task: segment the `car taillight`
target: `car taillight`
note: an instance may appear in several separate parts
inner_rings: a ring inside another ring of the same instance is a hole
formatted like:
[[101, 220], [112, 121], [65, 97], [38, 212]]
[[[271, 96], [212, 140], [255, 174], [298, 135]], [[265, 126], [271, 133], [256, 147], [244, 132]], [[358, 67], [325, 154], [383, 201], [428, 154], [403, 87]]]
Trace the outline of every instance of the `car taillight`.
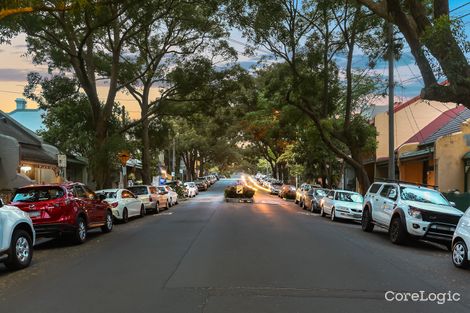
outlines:
[[117, 207], [118, 206], [118, 202], [114, 202], [110, 205], [113, 207]]

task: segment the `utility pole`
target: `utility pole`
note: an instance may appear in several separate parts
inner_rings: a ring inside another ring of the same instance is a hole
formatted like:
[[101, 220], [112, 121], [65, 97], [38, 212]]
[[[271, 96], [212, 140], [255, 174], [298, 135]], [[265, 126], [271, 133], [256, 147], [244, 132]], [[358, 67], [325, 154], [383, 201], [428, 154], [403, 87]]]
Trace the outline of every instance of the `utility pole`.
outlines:
[[[172, 155], [173, 159], [171, 160], [173, 161], [172, 164], [172, 174], [173, 172], [175, 177], [177, 176], [176, 173], [176, 154], [175, 149], [176, 143], [175, 136], [173, 136], [173, 140]], [[173, 180], [175, 180], [174, 177]]]
[[393, 25], [390, 21], [388, 24], [388, 41], [389, 45], [388, 58], [388, 63], [389, 67], [388, 70], [389, 79], [388, 83], [389, 93], [389, 106], [388, 110], [389, 116], [389, 152], [388, 175], [388, 179], [395, 179], [395, 166], [394, 131], [394, 53], [393, 48], [394, 44], [393, 31]]

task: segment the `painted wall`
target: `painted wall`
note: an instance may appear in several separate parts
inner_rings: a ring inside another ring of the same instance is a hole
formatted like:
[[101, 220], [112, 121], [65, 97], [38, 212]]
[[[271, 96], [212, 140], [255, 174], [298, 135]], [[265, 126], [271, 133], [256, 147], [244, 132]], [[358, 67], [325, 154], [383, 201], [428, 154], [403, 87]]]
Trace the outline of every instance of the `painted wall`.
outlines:
[[422, 183], [423, 177], [422, 178], [423, 172], [423, 162], [421, 161], [410, 161], [406, 162], [402, 162], [400, 165], [400, 180], [408, 182], [417, 183]]
[[446, 192], [457, 188], [460, 191], [464, 191], [464, 163], [462, 159], [464, 154], [470, 151], [470, 120], [468, 120], [462, 124], [461, 131], [438, 139], [435, 144], [435, 156], [437, 175], [436, 179], [440, 190]]
[[[395, 132], [394, 136], [395, 148], [399, 147], [411, 137], [417, 133], [423, 128], [448, 109], [454, 107], [452, 104], [448, 104], [432, 101], [425, 101], [420, 99], [395, 112]], [[376, 155], [377, 159], [384, 157], [388, 157], [388, 111], [377, 115], [374, 120], [375, 126], [378, 132], [377, 141], [377, 148]]]

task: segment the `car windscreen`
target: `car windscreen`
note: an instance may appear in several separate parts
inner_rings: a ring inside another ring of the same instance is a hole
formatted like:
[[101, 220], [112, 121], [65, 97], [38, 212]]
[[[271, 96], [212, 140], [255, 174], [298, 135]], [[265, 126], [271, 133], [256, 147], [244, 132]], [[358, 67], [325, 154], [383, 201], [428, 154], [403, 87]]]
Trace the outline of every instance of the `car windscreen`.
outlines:
[[326, 192], [324, 190], [320, 189], [316, 189], [315, 191], [315, 195], [317, 196], [321, 196], [322, 197], [326, 196]]
[[148, 194], [147, 187], [145, 186], [134, 186], [126, 188], [134, 194], [137, 195], [144, 195]]
[[64, 190], [59, 187], [35, 187], [31, 188], [24, 188], [17, 190], [12, 201], [13, 202], [32, 202], [47, 201], [56, 199], [60, 198], [64, 196]]
[[449, 202], [438, 192], [433, 190], [427, 189], [423, 189], [412, 187], [401, 187], [400, 190], [401, 196], [400, 194], [402, 200], [414, 201], [418, 202], [435, 204], [440, 205], [449, 205]]
[[363, 199], [361, 195], [352, 193], [340, 192], [339, 191], [336, 195], [336, 200], [341, 201], [349, 202], [362, 203]]

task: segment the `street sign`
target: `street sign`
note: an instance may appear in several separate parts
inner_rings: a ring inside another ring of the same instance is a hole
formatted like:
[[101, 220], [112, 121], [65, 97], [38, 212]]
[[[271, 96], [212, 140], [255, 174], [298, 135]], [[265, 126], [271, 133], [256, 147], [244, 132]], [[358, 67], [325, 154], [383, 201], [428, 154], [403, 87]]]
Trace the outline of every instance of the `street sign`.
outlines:
[[129, 151], [125, 150], [118, 153], [118, 156], [123, 167], [124, 166], [125, 166], [127, 162], [130, 158], [130, 154]]
[[236, 188], [236, 193], [239, 194], [243, 194], [243, 185], [237, 185]]
[[66, 168], [67, 166], [67, 158], [65, 154], [58, 154], [58, 167], [61, 168]]

